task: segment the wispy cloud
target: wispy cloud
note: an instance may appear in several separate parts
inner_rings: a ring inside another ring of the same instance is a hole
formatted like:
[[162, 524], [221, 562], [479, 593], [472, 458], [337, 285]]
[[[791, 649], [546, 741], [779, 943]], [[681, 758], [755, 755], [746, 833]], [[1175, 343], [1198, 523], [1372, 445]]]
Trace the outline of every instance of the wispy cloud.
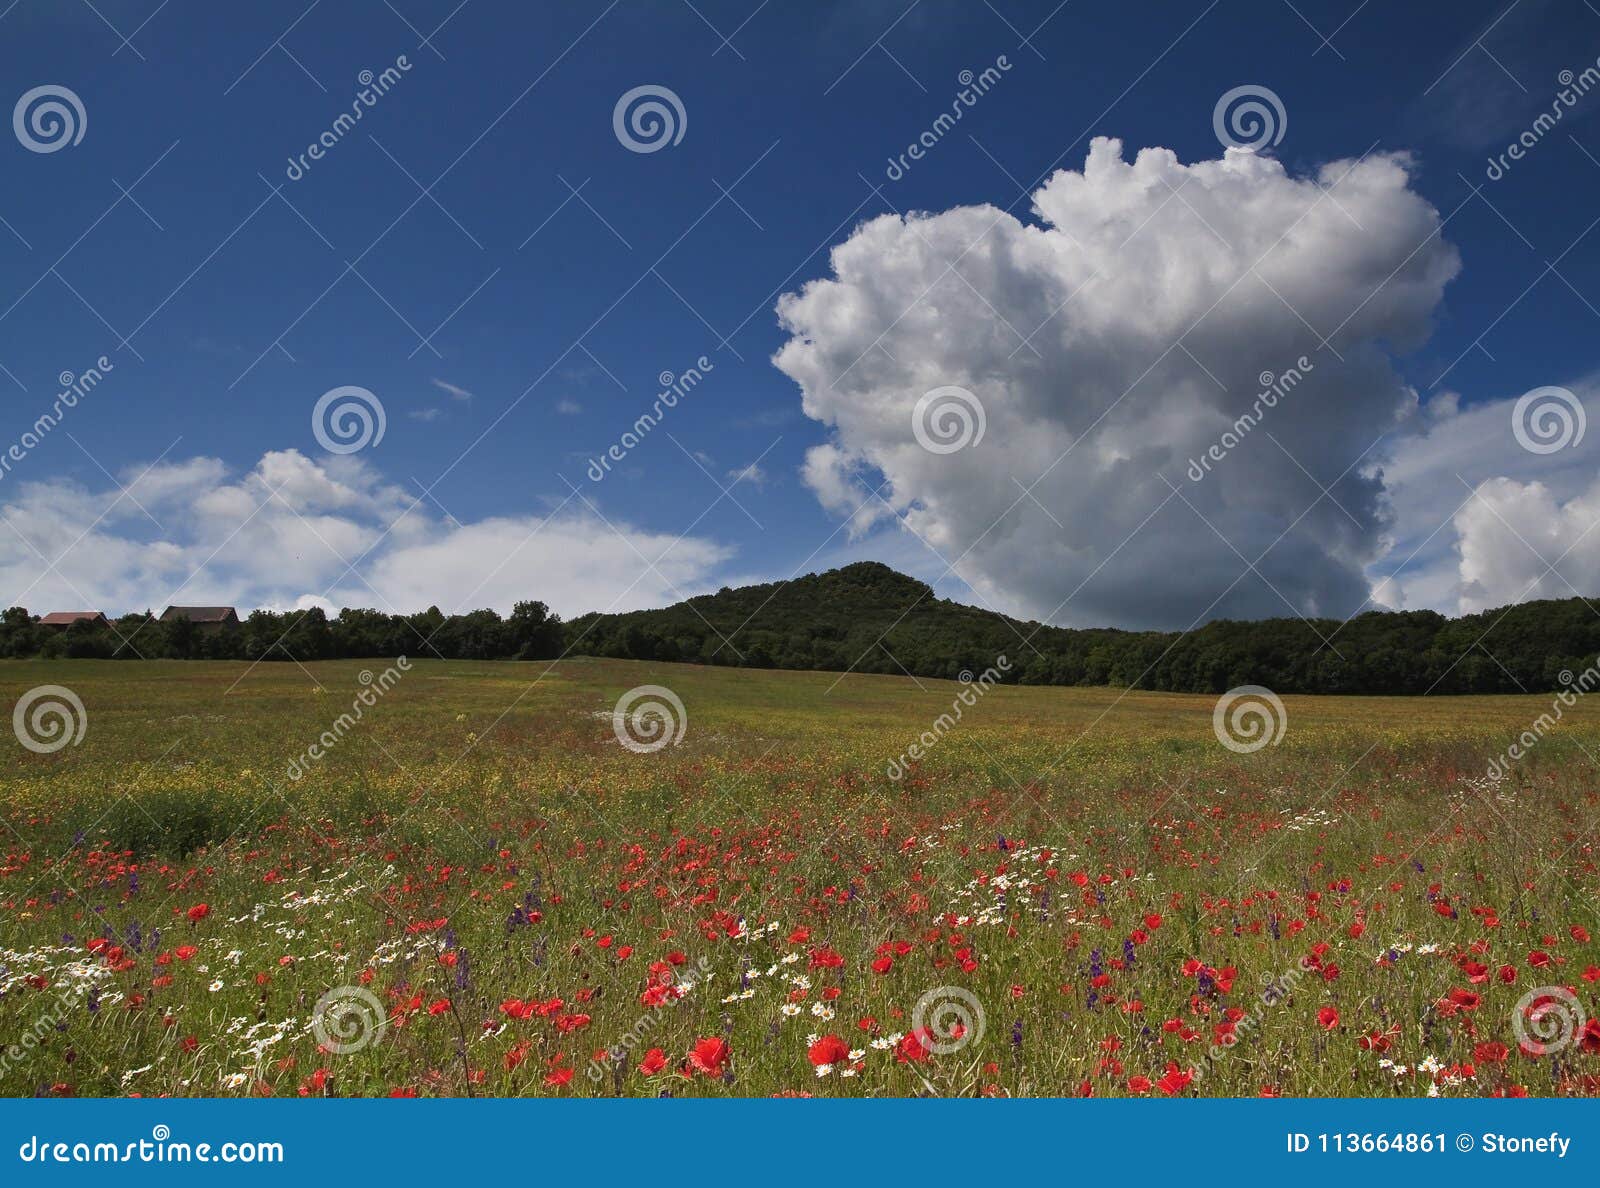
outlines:
[[436, 377], [431, 379], [433, 386], [447, 393], [456, 399], [465, 401], [472, 398], [473, 394], [470, 390]]
[[744, 467], [728, 471], [726, 476], [732, 484], [747, 483], [760, 489], [764, 487], [770, 476], [757, 463], [752, 463]]
[[567, 398], [562, 398], [555, 404], [555, 412], [564, 415], [579, 415], [582, 411], [582, 405], [573, 399]]

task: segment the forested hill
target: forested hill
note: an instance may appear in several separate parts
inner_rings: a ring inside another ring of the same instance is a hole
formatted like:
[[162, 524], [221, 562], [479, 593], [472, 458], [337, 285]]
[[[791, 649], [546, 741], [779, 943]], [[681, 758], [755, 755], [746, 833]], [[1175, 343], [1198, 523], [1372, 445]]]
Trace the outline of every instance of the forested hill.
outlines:
[[574, 653], [623, 658], [953, 678], [962, 672], [981, 673], [1003, 654], [1011, 666], [1005, 680], [1031, 684], [1108, 685], [1188, 692], [1219, 692], [1243, 684], [1260, 684], [1279, 692], [1396, 694], [1535, 691], [1560, 687], [1561, 672], [1578, 673], [1600, 654], [1600, 619], [1583, 599], [1531, 602], [1454, 619], [1430, 611], [1368, 612], [1350, 620], [1217, 621], [1185, 633], [1055, 628], [934, 597], [930, 587], [878, 563], [865, 562], [783, 583], [720, 590], [665, 609], [580, 617], [565, 625]]
[[150, 611], [56, 629], [19, 606], [0, 614], [0, 657], [293, 660], [383, 657], [549, 660], [568, 654], [739, 666], [955, 677], [964, 671], [978, 675], [1007, 658], [1002, 680], [1032, 684], [1105, 685], [1188, 692], [1219, 692], [1243, 684], [1263, 685], [1277, 692], [1374, 693], [1530, 692], [1561, 687], [1561, 672], [1580, 673], [1600, 654], [1600, 618], [1583, 599], [1532, 602], [1454, 620], [1430, 611], [1365, 613], [1350, 621], [1281, 619], [1247, 622], [1218, 621], [1186, 633], [1056, 628], [935, 597], [930, 587], [878, 563], [864, 562], [782, 583], [723, 590], [663, 609], [619, 614], [587, 614], [565, 624], [540, 601], [518, 602], [509, 618], [487, 609], [445, 616], [437, 607], [405, 616], [349, 607], [330, 619], [321, 608], [285, 612], [253, 611], [239, 624], [208, 631], [184, 619], [160, 622]]

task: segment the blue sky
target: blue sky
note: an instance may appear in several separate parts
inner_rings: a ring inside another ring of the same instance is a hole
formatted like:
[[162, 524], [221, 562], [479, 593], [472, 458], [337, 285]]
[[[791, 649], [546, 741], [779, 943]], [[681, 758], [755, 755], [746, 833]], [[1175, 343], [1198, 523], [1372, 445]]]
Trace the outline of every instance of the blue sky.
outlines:
[[[568, 612], [671, 601], [675, 595], [873, 556], [936, 581], [939, 592], [1028, 614], [1051, 612], [1057, 588], [1041, 577], [1020, 583], [936, 507], [955, 494], [896, 478], [891, 514], [853, 525], [801, 475], [808, 451], [832, 441], [833, 426], [803, 413], [800, 385], [771, 361], [791, 336], [773, 310], [780, 296], [830, 272], [828, 252], [872, 216], [990, 204], [1031, 223], [1029, 194], [1055, 169], [1082, 170], [1093, 136], [1170, 149], [1183, 164], [1221, 158], [1212, 110], [1221, 94], [1246, 83], [1271, 89], [1287, 116], [1273, 156], [1294, 177], [1369, 154], [1410, 153], [1410, 190], [1440, 215], [1461, 267], [1426, 310], [1433, 333], [1391, 365], [1422, 402], [1457, 400], [1457, 418], [1550, 384], [1587, 396], [1600, 310], [1600, 234], [1587, 236], [1600, 169], [1600, 92], [1578, 99], [1555, 129], [1494, 182], [1485, 168], [1600, 50], [1600, 13], [1582, 0], [1399, 6], [1316, 0], [1125, 5], [982, 3], [524, 5], [448, 0], [225, 6], [151, 0], [0, 0], [0, 71], [7, 105], [41, 84], [70, 88], [86, 113], [83, 140], [46, 154], [0, 139], [0, 439], [17, 442], [57, 395], [59, 375], [111, 359], [106, 381], [0, 479], [6, 597], [40, 612], [90, 599], [110, 609], [209, 599], [250, 604], [451, 602], [467, 594], [445, 571], [469, 562], [442, 544], [454, 525], [568, 523], [570, 548], [603, 534], [648, 557], [688, 532], [666, 573], [618, 585], [618, 559], [563, 575], [559, 550], [518, 579]], [[271, 539], [224, 538], [182, 513], [201, 487], [244, 483], [265, 456], [287, 450], [343, 485], [293, 509], [325, 530], [310, 544], [353, 563], [373, 544], [376, 519], [422, 501], [369, 560], [426, 523], [404, 582], [318, 563], [277, 580]], [[1581, 518], [1594, 461], [1581, 444], [1544, 473], [1502, 433], [1488, 444], [1477, 422], [1453, 421], [1449, 432], [1419, 431], [1391, 462], [1443, 484], [1511, 483], [1527, 514]], [[1425, 541], [1440, 492], [1417, 481], [1355, 560], [1376, 582], [1419, 544], [1418, 585], [1389, 601], [1472, 609], [1468, 566], [1493, 546], [1464, 521]], [[344, 384], [374, 392], [387, 416], [383, 440], [353, 456], [329, 456], [311, 432], [317, 397]], [[646, 83], [671, 89], [686, 113], [680, 142], [643, 154], [619, 144], [612, 113], [622, 94]], [[680, 373], [702, 355], [713, 364], [702, 383], [601, 483], [584, 471], [655, 399], [660, 372]], [[954, 101], [962, 70], [980, 72], [1004, 55], [1010, 68], [901, 179], [884, 169]], [[354, 100], [362, 70], [381, 71], [404, 55], [410, 68], [302, 178], [285, 170]], [[1129, 614], [1129, 624], [1187, 625], [1194, 599], [1176, 596]], [[1060, 579], [1070, 596], [1117, 542], [1086, 542]], [[1116, 619], [1117, 587], [1098, 602], [1054, 611], [1058, 622]], [[1587, 541], [1557, 562], [1554, 575], [1585, 589]], [[1349, 613], [1350, 597], [1280, 599], [1296, 612]], [[1328, 484], [1354, 455], [1302, 467]], [[487, 577], [504, 537], [477, 541]], [[339, 522], [339, 503], [362, 504], [359, 527]], [[852, 442], [857, 470], [877, 455]], [[480, 602], [508, 597], [489, 579]]]

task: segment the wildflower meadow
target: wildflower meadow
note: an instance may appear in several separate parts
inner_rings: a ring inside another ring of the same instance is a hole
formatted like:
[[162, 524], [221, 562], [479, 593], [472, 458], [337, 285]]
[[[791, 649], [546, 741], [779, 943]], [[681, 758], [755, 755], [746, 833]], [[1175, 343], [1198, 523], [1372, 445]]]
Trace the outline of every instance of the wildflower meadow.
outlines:
[[962, 704], [960, 682], [589, 660], [480, 664], [414, 659], [399, 663], [5, 662], [0, 671], [15, 730], [0, 768], [0, 1092], [12, 1096], [1363, 1096], [1590, 1096], [1600, 1093], [1600, 945], [1596, 945], [1599, 716], [1581, 698], [1495, 775], [1485, 773], [1549, 706], [1549, 697], [1273, 699], [1252, 723], [1213, 697], [996, 685]]

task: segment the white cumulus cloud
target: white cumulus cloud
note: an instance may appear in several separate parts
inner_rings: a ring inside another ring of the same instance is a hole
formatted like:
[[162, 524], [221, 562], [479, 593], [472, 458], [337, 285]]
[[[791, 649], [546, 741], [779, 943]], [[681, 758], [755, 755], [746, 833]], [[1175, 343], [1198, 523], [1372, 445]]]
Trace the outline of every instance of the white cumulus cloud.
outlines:
[[[862, 533], [893, 517], [939, 553], [972, 588], [1006, 609], [1063, 623], [1181, 626], [1201, 618], [1350, 613], [1372, 592], [1366, 567], [1384, 553], [1389, 518], [1375, 442], [1417, 416], [1417, 395], [1396, 375], [1391, 354], [1421, 344], [1459, 256], [1439, 235], [1439, 213], [1411, 188], [1407, 158], [1380, 154], [1297, 178], [1275, 159], [1240, 150], [1185, 166], [1168, 149], [1148, 148], [1126, 161], [1119, 141], [1097, 138], [1081, 171], [1058, 171], [1033, 194], [1033, 222], [986, 205], [872, 218], [831, 251], [832, 274], [782, 298], [777, 311], [790, 336], [773, 361], [802, 387], [804, 412], [831, 428], [830, 440], [810, 451], [801, 473], [818, 498]], [[970, 446], [940, 453], [920, 445], [913, 423], [919, 401], [932, 390], [953, 387], [972, 393], [983, 429]], [[1304, 379], [1242, 435], [1235, 423], [1255, 407], [1264, 385], [1304, 359]], [[1186, 472], [1232, 429], [1236, 444], [1196, 482]]]
[[541, 599], [564, 615], [665, 605], [706, 590], [710, 573], [729, 557], [729, 550], [709, 539], [650, 532], [587, 510], [551, 515], [504, 515], [462, 524], [429, 513], [431, 508], [355, 456], [316, 459], [290, 450], [267, 452], [247, 473], [235, 474], [216, 458], [199, 458], [129, 469], [118, 487], [92, 490], [67, 480], [25, 481], [0, 493], [0, 598], [38, 613], [54, 609], [159, 610], [166, 604], [231, 604], [246, 609], [361, 606], [406, 613], [437, 605], [447, 613], [490, 607], [506, 613], [520, 599]]

